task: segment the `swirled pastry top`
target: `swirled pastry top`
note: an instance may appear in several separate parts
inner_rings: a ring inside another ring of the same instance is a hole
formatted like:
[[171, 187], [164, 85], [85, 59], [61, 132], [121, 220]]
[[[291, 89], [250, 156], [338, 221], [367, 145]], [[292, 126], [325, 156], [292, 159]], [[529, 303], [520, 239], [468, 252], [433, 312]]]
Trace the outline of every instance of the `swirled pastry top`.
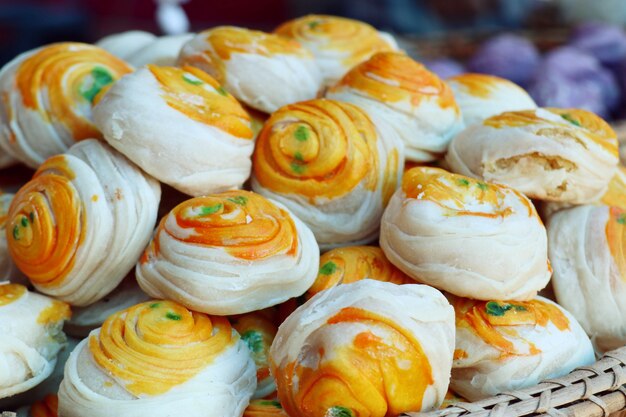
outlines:
[[503, 78], [485, 74], [466, 73], [455, 76], [446, 81], [453, 91], [456, 101], [460, 106], [464, 121], [466, 126], [481, 122], [486, 119], [504, 112], [535, 109], [537, 105], [527, 92], [516, 84]]
[[249, 405], [244, 412], [243, 417], [288, 417], [279, 401], [275, 400], [252, 400]]
[[122, 60], [95, 46], [78, 43], [56, 43], [22, 54], [5, 66], [0, 73], [0, 120], [4, 126], [0, 131], [0, 141], [5, 149], [27, 165], [35, 168], [50, 156], [63, 152], [76, 141], [88, 138], [101, 138], [100, 130], [91, 122], [91, 108], [99, 93], [124, 75], [131, 72], [132, 68]]
[[324, 15], [308, 15], [284, 23], [275, 30], [277, 34], [294, 39], [313, 52], [318, 61], [324, 77], [325, 84], [330, 85], [342, 77], [349, 69], [366, 60], [376, 52], [393, 50], [397, 48], [395, 41], [383, 35], [371, 26], [363, 22], [339, 17]]

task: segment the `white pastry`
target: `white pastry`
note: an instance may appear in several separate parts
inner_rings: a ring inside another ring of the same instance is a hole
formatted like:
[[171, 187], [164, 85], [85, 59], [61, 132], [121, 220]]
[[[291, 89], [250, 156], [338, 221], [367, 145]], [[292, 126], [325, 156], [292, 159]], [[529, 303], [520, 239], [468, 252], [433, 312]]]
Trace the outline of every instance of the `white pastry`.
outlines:
[[100, 131], [92, 124], [92, 105], [99, 93], [123, 75], [132, 71], [130, 66], [118, 58], [95, 46], [78, 43], [59, 43], [46, 46], [21, 54], [4, 66], [0, 72], [0, 153], [7, 153], [32, 168], [36, 168], [49, 157], [64, 152], [76, 142], [88, 138], [101, 138]]
[[151, 33], [139, 30], [134, 30], [113, 34], [105, 37], [96, 42], [95, 45], [122, 59], [127, 60], [127, 61], [134, 56], [134, 54], [142, 48], [154, 42], [158, 37]]
[[456, 313], [456, 347], [452, 373], [451, 388], [467, 399], [474, 401], [508, 391], [531, 387], [546, 379], [564, 376], [577, 367], [592, 364], [595, 360], [591, 342], [580, 325], [572, 315], [552, 301], [539, 297], [527, 302], [481, 301], [452, 297], [451, 301]]
[[193, 67], [175, 68], [149, 65], [125, 77], [113, 86], [94, 109], [94, 120], [102, 131], [107, 142], [155, 178], [187, 194], [194, 195], [204, 195], [241, 187], [250, 174], [251, 163], [250, 159], [254, 146], [250, 117], [236, 100], [229, 94], [209, 75]]
[[63, 417], [143, 417], [147, 415], [154, 417], [170, 417], [184, 412], [185, 417], [210, 417], [241, 416], [255, 389], [256, 383], [254, 364], [244, 343], [230, 325], [226, 318], [209, 316], [191, 311], [171, 301], [152, 301], [135, 306], [111, 316], [100, 329], [95, 330], [74, 349], [66, 365], [64, 378], [59, 391], [59, 415]]
[[470, 126], [452, 140], [446, 160], [452, 170], [460, 174], [511, 186], [532, 198], [576, 204], [595, 202], [605, 193], [609, 182], [617, 170], [618, 152], [616, 134], [607, 123], [592, 113], [583, 110], [550, 108], [505, 113], [484, 120], [482, 124]]
[[321, 74], [312, 54], [297, 42], [277, 35], [229, 26], [222, 26], [201, 32], [185, 45], [181, 51], [178, 64], [198, 67], [211, 75], [239, 100], [251, 107], [270, 114], [284, 105], [315, 98], [321, 89]]
[[15, 282], [20, 281], [23, 275], [16, 267], [11, 257], [7, 246], [6, 227], [7, 217], [10, 205], [14, 195], [9, 193], [3, 193], [0, 189], [0, 282], [9, 280]]
[[464, 128], [461, 113], [449, 86], [436, 75], [408, 56], [399, 52], [381, 52], [352, 69], [335, 85], [327, 91], [326, 97], [354, 104], [364, 109], [377, 126], [395, 130], [404, 144], [407, 159], [413, 161], [432, 161], [442, 156], [445, 152], [451, 139]]
[[531, 201], [522, 194], [508, 187], [479, 181], [436, 168], [416, 167], [405, 173], [402, 186], [394, 195], [382, 218], [380, 244], [388, 259], [407, 274], [417, 280], [453, 294], [478, 299], [528, 300], [533, 298], [549, 281], [551, 274], [547, 253], [547, 239], [546, 230]]
[[315, 280], [319, 261], [319, 249], [311, 231], [297, 218], [282, 206], [254, 193], [245, 191], [232, 191], [193, 199], [181, 203], [162, 219], [149, 246], [137, 265], [136, 274], [139, 284], [145, 292], [154, 297], [173, 300], [194, 310], [219, 315], [241, 314], [269, 307], [303, 294]]
[[481, 123], [488, 118], [505, 112], [536, 109], [537, 105], [527, 92], [516, 84], [508, 80], [495, 76], [484, 74], [465, 73], [447, 79], [448, 84], [454, 92], [454, 96], [461, 110], [465, 126]]
[[105, 143], [95, 140], [85, 140], [76, 144], [66, 153], [48, 159], [35, 174], [32, 180], [21, 188], [15, 196], [8, 214], [7, 235], [9, 250], [16, 264], [39, 291], [77, 306], [85, 306], [100, 300], [113, 290], [133, 267], [150, 239], [155, 222], [160, 196], [160, 187], [158, 183]]
[[597, 350], [601, 352], [618, 348], [626, 344], [626, 253], [625, 249], [626, 237], [626, 209], [606, 206], [582, 206], [558, 212], [551, 217], [548, 229], [550, 256], [554, 269], [553, 285], [558, 302], [572, 313], [591, 337]]
[[281, 326], [270, 351], [272, 374], [276, 377], [279, 398], [287, 414], [293, 417], [324, 416], [369, 416], [373, 417], [396, 416], [404, 412], [429, 410], [441, 404], [447, 392], [454, 348], [454, 312], [444, 296], [432, 287], [413, 284], [400, 286], [395, 284], [371, 280], [363, 280], [350, 284], [342, 285], [319, 293], [292, 314]]
[[325, 99], [318, 99], [287, 106], [274, 113], [266, 123], [258, 138], [253, 158], [254, 162], [252, 181], [253, 190], [286, 206], [312, 229], [318, 242], [323, 249], [337, 246], [370, 242], [377, 237], [383, 210], [398, 184], [403, 170], [403, 148], [393, 129], [376, 126], [362, 110], [351, 104]]
[[153, 64], [161, 66], [174, 66], [178, 59], [181, 50], [183, 46], [194, 37], [194, 34], [189, 33], [185, 34], [159, 37], [135, 51], [126, 59], [129, 63], [138, 68], [148, 64]]

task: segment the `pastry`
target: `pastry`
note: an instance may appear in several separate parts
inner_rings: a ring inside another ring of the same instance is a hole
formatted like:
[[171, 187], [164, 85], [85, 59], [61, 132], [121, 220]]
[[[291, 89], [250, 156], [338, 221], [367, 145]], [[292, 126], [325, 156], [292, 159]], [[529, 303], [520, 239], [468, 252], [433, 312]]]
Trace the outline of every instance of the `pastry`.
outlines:
[[464, 175], [510, 186], [535, 199], [580, 204], [596, 201], [605, 193], [609, 182], [617, 170], [618, 154], [616, 134], [607, 123], [592, 113], [577, 109], [541, 109], [509, 112], [488, 118], [481, 124], [470, 126], [452, 140], [446, 160], [453, 171]]
[[252, 186], [253, 190], [286, 206], [312, 229], [318, 242], [323, 249], [335, 246], [364, 243], [374, 240], [378, 234], [380, 219], [386, 203], [398, 184], [403, 168], [402, 148], [392, 130], [381, 131], [362, 110], [351, 104], [325, 99], [317, 99], [284, 107], [273, 114], [265, 124], [258, 138], [253, 158]]
[[604, 206], [581, 206], [558, 212], [551, 217], [548, 230], [550, 255], [554, 270], [553, 285], [558, 302], [575, 316], [592, 339], [597, 350], [601, 352], [618, 348], [626, 344], [626, 253], [624, 247], [626, 240], [626, 208], [620, 208]]
[[224, 193], [195, 198], [182, 203], [162, 219], [150, 244], [137, 264], [136, 272], [137, 280], [144, 291], [154, 297], [174, 300], [196, 311], [220, 315], [240, 314], [267, 308], [304, 293], [315, 280], [319, 259], [319, 250], [312, 233], [302, 222], [281, 205], [252, 192], [242, 191], [232, 191]]
[[380, 248], [375, 246], [352, 246], [333, 249], [323, 254], [320, 259], [320, 265], [316, 281], [305, 295], [307, 299], [324, 290], [343, 284], [347, 284], [366, 279], [371, 279], [399, 284], [416, 283], [413, 279], [405, 274], [391, 263]]
[[249, 176], [251, 164], [250, 159], [254, 146], [250, 118], [241, 105], [210, 76], [194, 67], [177, 68], [149, 65], [125, 77], [113, 86], [94, 109], [94, 120], [101, 129], [107, 142], [155, 178], [189, 195], [203, 195], [240, 187]]
[[6, 399], [1, 402], [0, 408], [4, 408], [11, 399], [7, 398], [34, 388], [48, 377], [54, 369], [59, 351], [63, 348], [66, 339], [62, 331], [63, 322], [69, 318], [71, 314], [69, 306], [64, 303], [36, 293], [30, 292], [22, 285], [5, 282], [0, 284], [0, 360], [0, 399]]
[[210, 74], [240, 101], [251, 107], [267, 113], [272, 113], [284, 105], [315, 98], [321, 87], [321, 74], [312, 54], [297, 42], [280, 36], [263, 32], [228, 26], [220, 26], [198, 34], [181, 49], [178, 65], [189, 65], [197, 67]]
[[508, 187], [489, 183], [450, 173], [438, 168], [418, 167], [405, 173], [402, 186], [394, 195], [382, 218], [380, 244], [388, 259], [407, 274], [417, 280], [456, 295], [478, 299], [528, 300], [533, 298], [549, 281], [551, 274], [547, 253], [547, 239], [546, 230], [531, 201], [521, 193]]
[[461, 110], [465, 126], [481, 123], [487, 118], [511, 111], [536, 109], [537, 106], [529, 94], [515, 83], [500, 77], [485, 74], [468, 73], [455, 76], [446, 81], [454, 92], [454, 96]]
[[92, 121], [92, 105], [99, 92], [114, 82], [123, 75], [132, 71], [130, 66], [118, 58], [95, 46], [78, 43], [56, 43], [23, 53], [4, 66], [0, 72], [0, 149], [32, 168], [36, 168], [49, 157], [64, 152], [77, 141], [89, 138], [100, 138], [101, 134]]
[[145, 46], [147, 46], [155, 41], [158, 37], [151, 33], [139, 30], [134, 30], [113, 34], [105, 37], [96, 42], [95, 45], [124, 60], [128, 60], [133, 57], [135, 53]]
[[399, 52], [383, 52], [375, 55], [351, 70], [325, 94], [329, 98], [352, 103], [364, 109], [377, 126], [383, 126], [395, 130], [404, 144], [407, 159], [413, 161], [433, 161], [444, 154], [452, 137], [462, 130], [463, 126], [461, 113], [449, 86], [436, 75], [408, 56]]
[[9, 280], [11, 281], [23, 283], [21, 272], [16, 267], [9, 253], [7, 245], [6, 230], [5, 232], [9, 207], [13, 198], [13, 194], [7, 193], [3, 193], [0, 189], [0, 282]]
[[35, 401], [31, 406], [23, 407], [17, 410], [17, 417], [58, 417], [58, 398], [56, 394], [49, 394], [41, 400]]
[[187, 417], [221, 417], [242, 415], [256, 386], [255, 366], [244, 343], [225, 318], [193, 312], [171, 301], [149, 301], [117, 313], [108, 318], [100, 329], [95, 330], [73, 350], [65, 369], [65, 375], [59, 391], [59, 415], [66, 417], [137, 417], [141, 416], [166, 417], [183, 414]]
[[452, 297], [451, 302], [456, 312], [456, 346], [450, 386], [456, 392], [473, 402], [503, 392], [516, 390], [533, 386], [546, 379], [564, 376], [577, 367], [593, 363], [595, 359], [590, 340], [574, 317], [555, 303], [540, 297], [527, 302], [481, 301]]
[[17, 266], [39, 291], [77, 306], [86, 306], [103, 298], [118, 285], [135, 264], [149, 240], [155, 223], [160, 195], [160, 186], [155, 180], [145, 174], [120, 154], [101, 141], [85, 140], [74, 145], [67, 153], [50, 158], [38, 170], [31, 181], [22, 187], [14, 197], [8, 215], [6, 233], [9, 250]]
[[277, 328], [267, 316], [261, 312], [255, 312], [238, 316], [231, 318], [231, 322], [234, 329], [240, 334], [241, 338], [247, 345], [250, 351], [256, 367], [257, 383], [257, 388], [252, 398], [267, 398], [275, 394], [276, 388], [274, 378], [270, 375], [269, 360], [269, 351], [272, 343], [276, 335]]
[[279, 401], [275, 400], [252, 400], [249, 405], [244, 412], [243, 417], [289, 417], [284, 411]]
[[174, 66], [177, 62], [182, 47], [195, 36], [191, 33], [167, 36], [162, 36], [157, 38], [133, 52], [132, 56], [128, 57], [127, 61], [134, 66], [138, 68], [148, 64], [153, 64], [161, 66]]
[[429, 410], [441, 404], [447, 391], [454, 347], [454, 312], [444, 296], [432, 287], [414, 284], [400, 286], [390, 283], [371, 280], [363, 280], [350, 284], [341, 285], [319, 293], [292, 314], [279, 329], [270, 352], [272, 374], [276, 377], [280, 401], [290, 417], [357, 416], [381, 417], [398, 415], [404, 412]]
[[99, 301], [84, 307], [77, 307], [72, 310], [72, 318], [65, 324], [64, 331], [69, 335], [82, 338], [86, 337], [93, 330], [101, 326], [106, 319], [113, 314], [137, 304], [150, 300], [149, 296], [143, 292], [137, 283], [133, 269], [113, 291]]
[[296, 40], [313, 53], [321, 71], [324, 85], [331, 86], [341, 79], [351, 68], [368, 59], [377, 52], [396, 50], [397, 45], [393, 37], [377, 30], [364, 22], [340, 17], [324, 15], [308, 15], [284, 23], [275, 30], [276, 34]]

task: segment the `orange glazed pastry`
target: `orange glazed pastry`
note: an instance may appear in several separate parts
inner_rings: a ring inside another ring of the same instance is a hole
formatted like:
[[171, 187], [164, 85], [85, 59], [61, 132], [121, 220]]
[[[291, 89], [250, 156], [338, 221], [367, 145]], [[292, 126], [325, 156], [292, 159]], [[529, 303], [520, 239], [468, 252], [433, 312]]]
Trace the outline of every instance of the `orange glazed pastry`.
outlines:
[[115, 288], [133, 267], [150, 239], [155, 222], [160, 196], [160, 186], [155, 180], [145, 174], [122, 155], [101, 141], [85, 140], [74, 145], [67, 153], [49, 158], [38, 170], [31, 181], [22, 187], [14, 197], [8, 215], [6, 233], [10, 253], [17, 266], [39, 291], [77, 306], [89, 305], [103, 298]]
[[178, 61], [178, 65], [189, 65], [197, 67], [212, 75], [231, 93], [239, 100], [251, 107], [270, 114], [284, 105], [315, 98], [321, 87], [321, 74], [312, 54], [298, 42], [288, 38], [264, 32], [229, 26], [220, 26], [199, 33], [182, 48]]
[[429, 410], [441, 404], [447, 392], [454, 346], [454, 325], [453, 310], [441, 293], [432, 287], [412, 284], [402, 286], [373, 280], [364, 280], [349, 284], [341, 285], [318, 294], [293, 313], [280, 327], [270, 353], [272, 372], [276, 379], [280, 401], [289, 417], [359, 416], [390, 417], [409, 411]]
[[270, 319], [264, 312], [254, 312], [231, 318], [231, 322], [234, 329], [238, 331], [242, 339], [248, 346], [257, 369], [257, 388], [252, 398], [267, 398], [274, 394], [275, 396], [276, 387], [274, 379], [270, 374], [269, 359], [269, 350], [277, 332], [277, 328]]
[[274, 31], [279, 35], [294, 39], [312, 52], [321, 70], [324, 84], [328, 86], [332, 85], [354, 66], [366, 60], [377, 52], [394, 50], [398, 48], [395, 39], [388, 34], [379, 31], [364, 22], [340, 17], [324, 15], [308, 15], [284, 23]]
[[236, 99], [227, 92], [219, 82], [204, 72], [194, 67], [185, 66], [181, 68], [148, 65], [116, 83], [102, 98], [94, 110], [94, 121], [102, 131], [106, 141], [149, 174], [182, 192], [191, 195], [203, 195], [241, 187], [249, 176], [251, 164], [250, 157], [254, 147], [254, 136], [250, 116]]
[[329, 98], [352, 103], [362, 108], [378, 126], [384, 126], [395, 131], [404, 144], [407, 159], [411, 161], [433, 161], [444, 154], [450, 141], [463, 127], [463, 123], [460, 110], [450, 87], [436, 75], [404, 53], [398, 52], [383, 52], [377, 54], [349, 71], [339, 82], [329, 89], [325, 96]]
[[249, 405], [244, 412], [243, 417], [289, 417], [284, 411], [279, 401], [275, 400], [252, 400]]
[[62, 330], [64, 321], [70, 318], [71, 313], [68, 305], [64, 303], [36, 293], [30, 292], [22, 285], [3, 282], [0, 286], [0, 351], [0, 361], [2, 368], [0, 375], [0, 399], [5, 399], [2, 403], [3, 407], [11, 405], [6, 398], [29, 390], [35, 387], [51, 375], [57, 361], [58, 354], [65, 344], [65, 336]]
[[101, 328], [93, 331], [88, 338], [82, 341], [72, 353], [65, 368], [65, 376], [59, 391], [59, 414], [64, 417], [135, 417], [140, 416], [169, 417], [181, 414], [190, 417], [221, 417], [242, 415], [256, 387], [255, 367], [245, 344], [224, 317], [217, 317], [191, 311], [172, 301], [149, 301], [117, 313], [107, 319]]
[[253, 158], [252, 188], [258, 193], [284, 204], [311, 228], [321, 248], [368, 242], [376, 238], [383, 210], [399, 182], [404, 160], [401, 146], [392, 130], [378, 128], [362, 110], [351, 104], [325, 99], [317, 99], [283, 107], [273, 114], [265, 124], [258, 138]]
[[478, 123], [490, 117], [509, 111], [527, 110], [536, 109], [537, 105], [526, 91], [513, 82], [493, 75], [467, 73], [455, 76], [447, 80], [448, 85], [452, 88], [456, 101], [461, 109], [465, 126], [469, 126]]
[[547, 239], [546, 230], [531, 201], [522, 194], [508, 187], [476, 180], [465, 176], [453, 174], [438, 168], [417, 167], [405, 172], [401, 188], [396, 191], [382, 218], [380, 244], [388, 259], [395, 265], [416, 280], [457, 295], [479, 299], [510, 299], [525, 300], [532, 299], [549, 281], [551, 274], [547, 253]]
[[7, 216], [12, 199], [14, 195], [9, 193], [3, 193], [0, 189], [0, 282], [8, 280], [12, 281], [21, 280], [23, 276], [20, 271], [16, 268], [14, 263], [10, 256], [7, 245], [6, 230]]
[[582, 206], [560, 211], [551, 217], [548, 229], [550, 256], [554, 269], [553, 285], [557, 301], [575, 316], [592, 339], [597, 351], [602, 352], [622, 347], [626, 341], [626, 208], [603, 206]]
[[315, 280], [319, 259], [319, 249], [309, 228], [281, 205], [252, 192], [242, 191], [231, 191], [188, 200], [180, 204], [161, 220], [152, 241], [137, 264], [136, 273], [140, 286], [152, 297], [171, 299], [197, 311], [221, 315], [240, 314], [269, 307], [304, 293]]
[[[132, 68], [123, 61], [100, 48], [91, 45], [79, 43], [58, 43], [42, 47], [22, 54], [4, 66], [0, 72], [0, 148], [6, 153], [35, 169], [49, 157], [64, 152], [77, 141], [89, 138], [101, 138], [100, 130], [92, 123], [92, 106], [101, 90], [108, 87], [123, 75], [131, 72]], [[0, 166], [5, 158], [0, 156]]]
[[446, 160], [452, 170], [460, 174], [513, 187], [531, 198], [573, 204], [595, 203], [606, 192], [609, 182], [616, 172], [619, 159], [617, 137], [610, 125], [593, 113], [578, 109], [539, 108], [539, 109], [503, 113], [489, 118], [468, 128], [454, 138], [450, 145]]
[[577, 367], [593, 363], [595, 359], [591, 343], [581, 326], [570, 313], [551, 301], [541, 297], [525, 302], [501, 301], [480, 301], [451, 297], [451, 302], [456, 312], [456, 345], [451, 383], [451, 389], [473, 402], [499, 393], [533, 386], [546, 379], [564, 376]]
[[49, 394], [41, 400], [34, 402], [31, 406], [27, 407], [23, 407], [17, 410], [17, 417], [58, 417], [58, 398], [56, 394]]

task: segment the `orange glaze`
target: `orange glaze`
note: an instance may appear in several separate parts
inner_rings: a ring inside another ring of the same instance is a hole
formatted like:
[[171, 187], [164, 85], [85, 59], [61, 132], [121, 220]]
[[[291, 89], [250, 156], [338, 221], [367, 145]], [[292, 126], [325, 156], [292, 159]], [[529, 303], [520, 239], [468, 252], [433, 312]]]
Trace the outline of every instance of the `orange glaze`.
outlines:
[[416, 282], [401, 271], [390, 262], [379, 247], [369, 246], [353, 246], [333, 249], [322, 255], [320, 259], [320, 269], [316, 281], [305, 295], [307, 299], [324, 290], [343, 284], [352, 283], [366, 278], [398, 284], [410, 284]]
[[[520, 193], [508, 187], [484, 182], [460, 175], [449, 173], [441, 168], [425, 167], [416, 167], [404, 173], [402, 187], [407, 199], [427, 200], [437, 204], [448, 211], [448, 215], [469, 215], [493, 218], [500, 217], [506, 217], [513, 214], [513, 209], [505, 205], [505, 197], [507, 193], [514, 194], [527, 209], [529, 217], [533, 217], [539, 220], [536, 210], [530, 201]], [[480, 210], [468, 210], [466, 205], [477, 202], [483, 204]]]
[[461, 85], [463, 90], [470, 95], [484, 99], [489, 99], [493, 92], [500, 87], [516, 88], [524, 92], [522, 88], [507, 80], [495, 76], [483, 74], [469, 73], [465, 73], [450, 78], [449, 80]]
[[609, 218], [606, 225], [606, 237], [610, 252], [620, 274], [622, 280], [626, 282], [626, 209], [611, 207], [609, 209]]
[[271, 378], [269, 367], [269, 350], [277, 332], [276, 326], [264, 315], [258, 312], [246, 314], [231, 319], [233, 328], [240, 334], [243, 341], [246, 342], [250, 350], [257, 369], [257, 379], [259, 382]]
[[50, 394], [46, 395], [42, 400], [34, 402], [30, 409], [30, 417], [58, 417], [58, 398], [56, 394]]
[[382, 52], [374, 55], [368, 60], [351, 69], [336, 86], [331, 88], [330, 91], [337, 91], [349, 87], [367, 95], [382, 103], [395, 103], [403, 101], [409, 101], [413, 107], [418, 107], [424, 99], [436, 99], [439, 105], [444, 108], [453, 108], [458, 112], [459, 110], [450, 87], [435, 74], [431, 72], [421, 64], [415, 61], [405, 54], [400, 52]]
[[253, 159], [253, 168], [255, 177], [263, 187], [278, 193], [299, 195], [308, 198], [311, 202], [318, 198], [332, 199], [347, 195], [361, 183], [366, 189], [374, 192], [379, 185], [380, 165], [376, 143], [378, 139], [374, 125], [361, 109], [349, 104], [325, 99], [316, 99], [286, 106], [275, 112], [266, 123], [258, 137]]
[[288, 417], [279, 402], [275, 400], [252, 400], [249, 405], [244, 412], [243, 417]]
[[[42, 48], [24, 60], [17, 69], [15, 76], [15, 84], [21, 95], [23, 104], [28, 109], [36, 110], [46, 122], [62, 124], [76, 141], [88, 138], [101, 138], [101, 134], [90, 120], [92, 100], [94, 95], [107, 84], [114, 82], [122, 76], [131, 72], [132, 68], [123, 61], [100, 48], [91, 45], [79, 43], [57, 43]], [[9, 112], [10, 121], [13, 121], [12, 112]]]
[[[547, 327], [550, 322], [560, 331], [569, 331], [569, 320], [559, 308], [552, 304], [537, 299], [525, 302], [485, 301], [480, 301], [451, 296], [451, 303], [455, 310], [457, 328], [464, 328], [473, 332], [487, 344], [499, 350], [501, 359], [505, 359], [511, 356], [519, 356], [534, 355], [542, 353], [533, 343], [520, 337], [518, 331], [518, 326]], [[514, 342], [526, 346], [526, 350], [516, 346]], [[454, 360], [463, 359], [463, 356], [457, 356]]]
[[218, 56], [224, 60], [228, 60], [233, 53], [251, 54], [265, 56], [267, 57], [278, 54], [299, 56], [312, 58], [312, 55], [295, 40], [265, 32], [230, 26], [223, 26], [211, 29], [205, 32], [207, 41]]
[[333, 407], [340, 406], [350, 410], [354, 416], [371, 416], [375, 417], [394, 416], [408, 410], [417, 410], [421, 408], [423, 396], [428, 386], [434, 383], [431, 365], [420, 344], [411, 333], [402, 328], [392, 320], [358, 308], [347, 307], [328, 320], [326, 326], [345, 325], [356, 323], [364, 324], [372, 330], [378, 330], [388, 335], [384, 339], [368, 329], [356, 335], [351, 344], [337, 345], [329, 354], [321, 348], [317, 353], [319, 362], [316, 368], [311, 368], [298, 361], [289, 364], [276, 375], [280, 398], [287, 414], [293, 417], [310, 417], [327, 415], [327, 411]]
[[[144, 264], [159, 256], [158, 242], [160, 233], [169, 233], [174, 239], [191, 244], [225, 249], [233, 257], [251, 261], [279, 255], [297, 256], [298, 248], [298, 234], [293, 220], [289, 214], [260, 195], [248, 191], [236, 190], [188, 200], [175, 207], [161, 222], [154, 238], [141, 259]], [[167, 227], [168, 218], [173, 216], [178, 227], [186, 230], [181, 236]]]
[[70, 306], [63, 302], [56, 300], [52, 300], [51, 305], [41, 311], [37, 319], [37, 323], [45, 325], [58, 323], [67, 320], [71, 319], [71, 313]]
[[10, 207], [6, 232], [9, 251], [18, 268], [35, 284], [52, 287], [62, 284], [66, 276], [73, 270], [76, 254], [84, 240], [88, 221], [80, 196], [72, 183], [75, 174], [68, 165], [66, 156], [60, 155], [48, 159], [41, 165], [31, 181], [22, 187], [15, 196]]
[[462, 359], [466, 359], [468, 357], [468, 353], [464, 350], [460, 349], [455, 349], [453, 359], [454, 357], [454, 360]]
[[467, 402], [467, 400], [456, 393], [449, 389], [447, 391], [443, 402], [439, 409], [443, 409], [453, 405], [460, 402]]
[[322, 15], [309, 15], [286, 22], [276, 29], [275, 33], [295, 40], [312, 50], [331, 53], [336, 52], [343, 52], [342, 63], [345, 67], [350, 68], [366, 60], [376, 52], [389, 51], [393, 49], [380, 35], [376, 29], [365, 23], [355, 20], [332, 16]]
[[488, 118], [482, 123], [486, 126], [490, 126], [499, 129], [509, 127], [519, 127], [532, 126], [543, 127], [542, 125], [548, 124], [556, 126], [563, 137], [571, 137], [573, 141], [577, 142], [582, 141], [583, 145], [587, 142], [593, 142], [601, 147], [615, 157], [619, 157], [617, 136], [615, 132], [608, 123], [594, 114], [585, 110], [577, 109], [569, 109], [546, 108], [543, 109], [563, 118], [558, 123], [544, 119], [538, 115], [536, 110], [530, 110], [510, 112], [506, 112], [499, 115]]
[[382, 191], [383, 205], [386, 207], [393, 194], [398, 186], [398, 173], [400, 166], [398, 151], [395, 147], [388, 153], [385, 168], [384, 179]]
[[27, 289], [23, 285], [8, 283], [4, 284], [0, 284], [0, 307], [5, 306], [12, 303], [16, 301], [22, 297], [27, 293]]
[[196, 121], [219, 129], [241, 139], [253, 139], [250, 117], [237, 100], [223, 89], [215, 79], [199, 69], [187, 65], [181, 68], [169, 67], [161, 67], [154, 65], [148, 65], [147, 67], [160, 84], [163, 98], [169, 106]]
[[617, 207], [626, 210], [626, 168], [620, 164], [616, 173], [609, 183], [608, 188], [601, 200], [601, 203], [608, 206]]
[[170, 301], [150, 301], [135, 306], [112, 315], [105, 321], [99, 334], [90, 336], [88, 347], [96, 363], [117, 380], [124, 382], [126, 390], [135, 395], [157, 395], [162, 394], [194, 377], [215, 361], [224, 352], [238, 340], [233, 334], [231, 326], [226, 318], [193, 312], [178, 304]]

